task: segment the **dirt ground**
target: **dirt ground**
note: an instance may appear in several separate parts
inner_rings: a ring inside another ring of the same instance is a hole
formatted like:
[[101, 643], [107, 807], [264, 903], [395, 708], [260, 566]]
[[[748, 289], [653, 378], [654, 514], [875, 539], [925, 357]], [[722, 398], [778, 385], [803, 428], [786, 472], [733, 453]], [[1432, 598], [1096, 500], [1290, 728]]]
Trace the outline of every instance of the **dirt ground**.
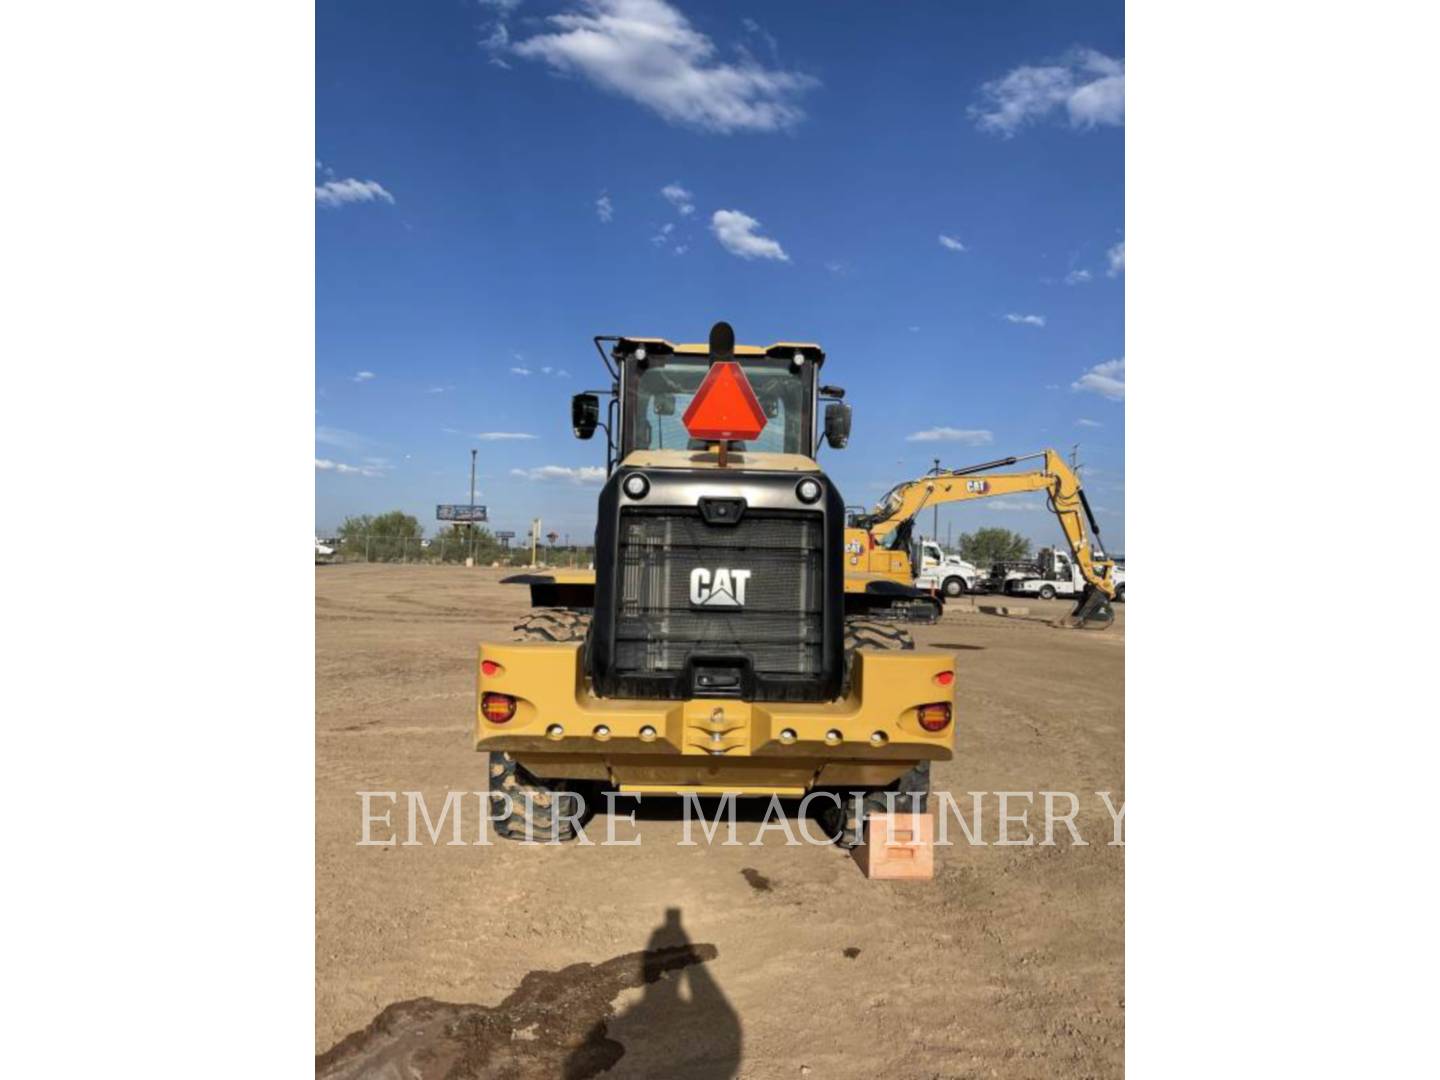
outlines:
[[[951, 792], [969, 819], [971, 792], [983, 792], [981, 847], [961, 843], [937, 850], [933, 883], [867, 882], [847, 854], [834, 847], [790, 846], [774, 827], [753, 847], [760, 820], [741, 820], [738, 846], [676, 846], [683, 828], [673, 810], [654, 805], [614, 824], [617, 838], [642, 840], [628, 847], [476, 845], [478, 799], [463, 803], [465, 846], [410, 846], [361, 846], [361, 791], [420, 791], [435, 811], [448, 791], [483, 791], [486, 757], [471, 750], [476, 644], [505, 637], [529, 601], [525, 588], [498, 585], [499, 570], [339, 564], [316, 567], [317, 829], [316, 1047], [324, 1075], [393, 1075], [404, 1038], [436, 1036], [435, 1062], [489, 1062], [477, 1075], [519, 1077], [820, 1078], [1100, 1077], [1122, 1074], [1124, 1041], [1123, 854], [1100, 791], [1124, 805], [1124, 606], [1108, 632], [1064, 631], [1046, 624], [1070, 605], [1026, 600], [1030, 617], [1010, 619], [976, 613], [967, 599], [951, 604], [941, 624], [914, 628], [918, 646], [955, 652], [959, 664], [956, 756], [933, 770], [933, 790]], [[1081, 847], [1061, 824], [1045, 847], [1041, 799], [1028, 809], [1035, 846], [995, 846], [999, 792], [1075, 792]], [[406, 838], [403, 795], [391, 818]], [[603, 840], [604, 814], [587, 831]]]

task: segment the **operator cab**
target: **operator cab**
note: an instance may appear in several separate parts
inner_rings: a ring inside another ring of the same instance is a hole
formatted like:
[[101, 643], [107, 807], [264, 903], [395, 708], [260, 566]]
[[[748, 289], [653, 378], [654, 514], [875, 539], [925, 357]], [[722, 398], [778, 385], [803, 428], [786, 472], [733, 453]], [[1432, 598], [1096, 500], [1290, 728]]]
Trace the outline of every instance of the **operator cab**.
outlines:
[[[818, 384], [825, 353], [817, 344], [784, 342], [765, 347], [736, 345], [729, 324], [717, 323], [707, 344], [676, 344], [664, 339], [596, 336], [595, 342], [614, 381], [609, 391], [589, 391], [575, 396], [572, 403], [573, 428], [577, 438], [588, 439], [603, 425], [607, 435], [607, 472], [635, 451], [705, 451], [715, 444], [690, 436], [683, 419], [713, 364], [728, 360], [739, 364], [765, 416], [765, 425], [752, 440], [728, 440], [726, 450], [815, 456], [821, 438], [837, 450], [849, 440], [851, 408], [842, 403], [843, 389]], [[610, 395], [606, 424], [600, 424], [600, 394]], [[820, 400], [828, 401], [822, 430], [817, 430]]]
[[587, 439], [602, 425], [607, 435], [607, 478], [597, 504], [594, 604], [584, 663], [593, 693], [604, 698], [659, 700], [726, 698], [754, 701], [833, 701], [844, 686], [843, 502], [817, 463], [820, 401], [826, 399], [823, 440], [840, 449], [848, 439], [851, 414], [840, 389], [818, 383], [825, 353], [815, 344], [786, 342], [765, 347], [736, 345], [730, 325], [717, 322], [707, 344], [677, 344], [661, 339], [620, 337], [595, 339], [613, 380], [604, 424], [600, 423], [599, 391], [577, 394], [572, 407], [576, 436]]

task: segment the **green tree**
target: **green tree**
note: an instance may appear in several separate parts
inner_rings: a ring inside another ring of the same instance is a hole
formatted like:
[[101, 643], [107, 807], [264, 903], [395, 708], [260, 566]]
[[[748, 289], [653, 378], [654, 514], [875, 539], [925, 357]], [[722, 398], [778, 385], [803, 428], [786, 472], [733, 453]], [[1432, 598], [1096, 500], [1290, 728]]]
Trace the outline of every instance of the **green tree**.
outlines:
[[1031, 540], [1020, 534], [1003, 528], [988, 527], [979, 529], [972, 533], [962, 533], [960, 537], [960, 550], [962, 558], [982, 569], [1000, 561], [1015, 561], [1029, 559], [1031, 550]]
[[409, 556], [418, 556], [420, 550], [418, 542], [423, 535], [423, 529], [416, 518], [398, 510], [375, 516], [366, 514], [346, 518], [339, 529], [340, 551], [348, 557], [368, 558], [373, 561], [397, 561]]
[[466, 524], [455, 524], [434, 540], [427, 554], [427, 559], [449, 563], [461, 563], [472, 554], [478, 564], [485, 565], [501, 559], [503, 550], [489, 529], [482, 526], [475, 526], [472, 533]]

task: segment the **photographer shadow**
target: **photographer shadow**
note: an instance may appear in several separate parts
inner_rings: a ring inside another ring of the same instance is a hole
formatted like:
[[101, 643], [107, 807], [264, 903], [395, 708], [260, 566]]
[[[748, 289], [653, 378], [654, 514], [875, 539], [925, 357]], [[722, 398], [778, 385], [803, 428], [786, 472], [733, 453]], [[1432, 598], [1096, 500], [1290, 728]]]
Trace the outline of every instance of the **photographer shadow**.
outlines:
[[[664, 920], [649, 936], [642, 963], [644, 988], [642, 999], [604, 1023], [598, 1039], [587, 1040], [591, 1051], [599, 1040], [618, 1044], [624, 1050], [607, 1076], [675, 1080], [732, 1080], [738, 1073], [742, 1050], [741, 1026], [737, 1014], [714, 979], [707, 962], [716, 955], [712, 946], [694, 946], [682, 925], [680, 908], [667, 908]], [[596, 1075], [585, 1046], [567, 1062], [563, 1075], [567, 1080]]]

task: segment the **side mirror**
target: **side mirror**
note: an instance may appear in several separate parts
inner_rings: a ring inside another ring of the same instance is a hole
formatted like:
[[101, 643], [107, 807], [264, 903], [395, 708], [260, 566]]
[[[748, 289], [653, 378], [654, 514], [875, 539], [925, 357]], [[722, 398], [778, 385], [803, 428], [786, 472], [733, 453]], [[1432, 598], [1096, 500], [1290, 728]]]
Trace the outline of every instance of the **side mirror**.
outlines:
[[832, 385], [820, 385], [819, 392], [822, 397], [841, 399], [845, 396], [845, 392], [844, 388]]
[[583, 393], [572, 396], [572, 428], [577, 439], [588, 440], [593, 436], [599, 423], [600, 408], [598, 395], [589, 393]]
[[827, 444], [834, 449], [842, 449], [847, 445], [851, 430], [852, 412], [851, 406], [835, 401], [826, 407], [824, 427], [824, 437]]

